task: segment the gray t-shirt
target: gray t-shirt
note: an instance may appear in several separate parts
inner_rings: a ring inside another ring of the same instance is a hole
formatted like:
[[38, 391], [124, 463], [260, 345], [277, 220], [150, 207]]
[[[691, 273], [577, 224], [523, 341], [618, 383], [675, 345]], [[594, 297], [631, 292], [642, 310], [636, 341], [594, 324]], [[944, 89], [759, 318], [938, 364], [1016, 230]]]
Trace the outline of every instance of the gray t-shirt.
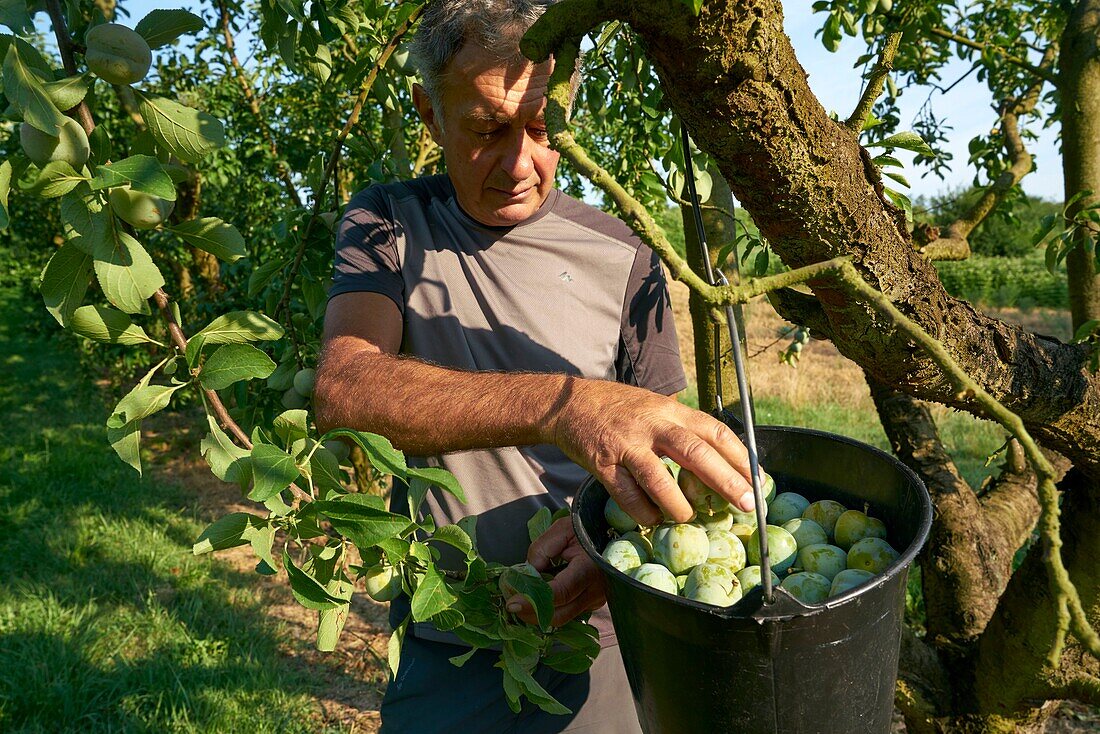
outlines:
[[[329, 297], [350, 292], [376, 292], [390, 297], [402, 313], [404, 330], [400, 352], [444, 367], [474, 371], [519, 371], [569, 374], [587, 378], [620, 381], [670, 395], [686, 387], [666, 283], [657, 257], [618, 219], [554, 189], [534, 216], [511, 227], [489, 227], [469, 217], [459, 206], [449, 176], [439, 175], [366, 188], [350, 201], [337, 234], [334, 281]], [[553, 445], [464, 450], [432, 457], [409, 457], [410, 466], [442, 466], [454, 474], [468, 497], [465, 505], [442, 491], [432, 491], [424, 505], [439, 525], [476, 513], [479, 550], [486, 559], [509, 564], [524, 561], [529, 541], [525, 522], [541, 507], [566, 508], [587, 474]], [[394, 506], [405, 507], [403, 494], [395, 490]]]

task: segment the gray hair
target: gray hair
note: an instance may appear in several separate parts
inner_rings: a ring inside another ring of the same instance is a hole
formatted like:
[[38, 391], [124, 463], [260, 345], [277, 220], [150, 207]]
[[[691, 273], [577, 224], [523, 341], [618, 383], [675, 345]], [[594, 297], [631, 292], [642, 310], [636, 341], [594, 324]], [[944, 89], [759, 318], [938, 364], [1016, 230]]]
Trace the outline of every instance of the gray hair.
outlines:
[[[523, 35], [555, 0], [435, 0], [428, 4], [409, 49], [413, 61], [421, 78], [423, 86], [436, 110], [441, 110], [442, 89], [447, 65], [465, 44], [472, 43], [493, 55], [502, 63], [526, 60], [519, 51], [519, 43]], [[580, 62], [578, 58], [577, 70], [573, 74], [571, 100], [578, 87]]]

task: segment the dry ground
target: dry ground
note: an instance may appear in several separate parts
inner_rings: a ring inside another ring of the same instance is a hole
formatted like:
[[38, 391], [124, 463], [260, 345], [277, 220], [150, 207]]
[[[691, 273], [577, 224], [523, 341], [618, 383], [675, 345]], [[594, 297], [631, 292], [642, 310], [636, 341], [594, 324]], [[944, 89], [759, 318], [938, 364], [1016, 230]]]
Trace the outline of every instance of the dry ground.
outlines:
[[[385, 657], [389, 632], [385, 606], [373, 603], [363, 594], [357, 594], [340, 646], [335, 653], [319, 653], [313, 645], [317, 616], [294, 602], [284, 577], [255, 576], [255, 590], [285, 632], [284, 653], [291, 664], [309, 669], [321, 682], [316, 693], [319, 708], [318, 723], [357, 732], [377, 732], [379, 724], [378, 711], [387, 676]], [[873, 409], [859, 369], [838, 354], [830, 343], [814, 340], [806, 347], [806, 356], [798, 370], [780, 365], [775, 355], [778, 345], [761, 352], [775, 338], [777, 328], [785, 322], [762, 300], [748, 306], [748, 336], [750, 353], [762, 352], [751, 361], [754, 388], [759, 395], [769, 394], [791, 401], [834, 401], [859, 409]], [[161, 461], [154, 470], [166, 479], [180, 483], [192, 490], [199, 516], [208, 521], [232, 511], [257, 510], [235, 487], [218, 481], [199, 457], [197, 428], [201, 422], [173, 416], [159, 420], [152, 434], [155, 455], [166, 456], [155, 445], [157, 436], [172, 435], [172, 458]], [[1074, 705], [1063, 705], [1058, 716], [1045, 730], [1051, 734], [1073, 734], [1097, 730], [1094, 711]], [[687, 288], [673, 282], [672, 293], [686, 371], [693, 378], [694, 370], [690, 323], [686, 319]], [[1068, 325], [1060, 314], [1007, 312], [998, 314], [1065, 338]], [[256, 561], [247, 546], [218, 554], [220, 561], [239, 571], [251, 573]]]

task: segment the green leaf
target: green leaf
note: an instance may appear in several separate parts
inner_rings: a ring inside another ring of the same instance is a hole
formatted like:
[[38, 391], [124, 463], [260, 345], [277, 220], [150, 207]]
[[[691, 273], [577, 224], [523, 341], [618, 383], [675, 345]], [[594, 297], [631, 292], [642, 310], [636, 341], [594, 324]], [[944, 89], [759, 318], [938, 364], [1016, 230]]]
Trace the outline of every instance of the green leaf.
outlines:
[[202, 18], [187, 11], [178, 9], [166, 10], [152, 10], [133, 29], [146, 40], [152, 50], [172, 43], [183, 35], [204, 29], [206, 25]]
[[910, 189], [910, 184], [904, 176], [898, 173], [885, 171], [884, 170], [883, 175], [890, 178], [904, 186]]
[[275, 364], [266, 354], [250, 344], [227, 344], [221, 346], [206, 359], [198, 376], [200, 381], [206, 389], [221, 390], [238, 381], [257, 378], [265, 378], [275, 370]]
[[249, 277], [247, 289], [247, 296], [251, 298], [256, 296], [267, 286], [277, 273], [281, 271], [289, 262], [277, 258], [268, 261], [253, 269]]
[[250, 499], [262, 502], [276, 495], [285, 489], [299, 477], [299, 471], [292, 456], [274, 445], [256, 442], [251, 453], [251, 461], [254, 484], [253, 489], [248, 495]]
[[357, 495], [351, 494], [339, 500], [319, 501], [312, 504], [320, 513], [329, 519], [335, 529], [354, 543], [358, 548], [367, 548], [389, 539], [397, 538], [407, 531], [412, 525], [409, 518], [354, 501]]
[[248, 544], [256, 530], [269, 527], [269, 521], [263, 518], [243, 512], [235, 512], [220, 518], [206, 528], [193, 545], [193, 554], [200, 555], [208, 552], [222, 550]]
[[904, 165], [897, 157], [884, 153], [873, 158], [872, 160], [878, 167], [904, 167]]
[[319, 651], [328, 652], [335, 650], [340, 636], [350, 612], [350, 602], [319, 610], [318, 630], [316, 646]]
[[404, 620], [394, 628], [388, 643], [388, 662], [391, 678], [396, 678], [400, 662], [401, 650], [411, 616], [407, 616]]
[[462, 503], [466, 503], [466, 497], [456, 477], [451, 473], [443, 468], [433, 467], [415, 468], [410, 466], [406, 470], [407, 476], [423, 479], [431, 485], [440, 487], [452, 495]]
[[431, 564], [426, 569], [411, 599], [411, 613], [414, 621], [423, 621], [451, 607], [457, 602], [458, 598], [448, 586], [444, 578]]
[[522, 690], [532, 702], [548, 713], [556, 715], [564, 715], [572, 713], [571, 710], [562, 705], [533, 678], [528, 668], [521, 662], [522, 658], [509, 652], [513, 644], [507, 641], [504, 646], [504, 653], [502, 657], [506, 672], [518, 682]]
[[480, 648], [474, 647], [463, 654], [449, 658], [449, 662], [457, 667], [461, 667], [472, 658], [473, 655], [478, 652]]
[[140, 100], [140, 111], [151, 133], [159, 144], [185, 162], [197, 162], [211, 152], [224, 144], [224, 129], [222, 123], [212, 115], [187, 107], [167, 98], [138, 93]]
[[10, 223], [10, 216], [8, 202], [13, 169], [10, 161], [5, 160], [0, 166], [0, 231], [6, 231]]
[[[374, 468], [383, 474], [394, 475], [404, 480], [411, 473], [406, 464], [404, 456], [401, 452], [394, 448], [391, 442], [384, 437], [376, 434], [348, 429], [338, 429], [326, 433], [322, 440], [344, 436], [351, 439], [357, 443], [366, 455]], [[438, 483], [431, 478], [437, 474], [419, 468], [413, 476], [418, 476], [434, 483]]]
[[90, 189], [97, 190], [112, 187], [129, 185], [133, 190], [146, 193], [170, 201], [176, 201], [176, 190], [171, 178], [157, 159], [147, 155], [135, 155], [106, 165], [96, 166], [96, 176], [90, 183]]
[[164, 346], [161, 342], [151, 339], [141, 326], [133, 324], [129, 316], [121, 312], [107, 307], [90, 305], [78, 308], [74, 311], [70, 319], [69, 327], [76, 333], [87, 338], [106, 343], [129, 345], [148, 343]]
[[430, 541], [436, 541], [449, 544], [468, 556], [473, 555], [473, 544], [471, 539], [467, 533], [457, 525], [450, 524], [439, 527], [428, 539]]
[[227, 262], [235, 262], [247, 255], [245, 240], [235, 227], [216, 217], [205, 217], [205, 218], [190, 220], [172, 226], [168, 229], [189, 243]]
[[1042, 217], [1038, 228], [1032, 237], [1032, 246], [1038, 246], [1047, 239], [1058, 223], [1059, 219], [1055, 214], [1049, 214]]
[[911, 151], [928, 156], [935, 156], [934, 152], [924, 140], [917, 133], [910, 131], [904, 131], [887, 137], [880, 141], [872, 143], [868, 143], [865, 147], [869, 148], [874, 147], [882, 147], [890, 149], [899, 148]]
[[62, 197], [60, 206], [63, 231], [67, 240], [80, 239], [76, 244], [87, 253], [91, 254], [95, 243], [107, 237], [112, 223], [110, 210], [106, 207], [101, 194], [93, 192], [86, 182], [80, 184], [71, 192]]
[[247, 477], [247, 470], [250, 454], [249, 450], [237, 446], [221, 428], [213, 416], [208, 416], [208, 422], [212, 432], [200, 442], [200, 448], [201, 454], [210, 466], [213, 474], [223, 481], [232, 482], [243, 484]]
[[86, 180], [84, 176], [76, 172], [70, 164], [65, 161], [58, 160], [50, 162], [43, 167], [35, 181], [26, 190], [31, 193], [46, 198], [55, 198], [63, 196], [75, 189], [77, 185]]
[[515, 592], [528, 600], [534, 609], [540, 628], [548, 631], [553, 614], [553, 593], [546, 581], [539, 577], [525, 573], [514, 567], [509, 567], [502, 572], [501, 581], [502, 586], [510, 586]]
[[126, 424], [141, 420], [154, 414], [167, 406], [173, 393], [186, 385], [165, 385], [139, 384], [129, 393], [121, 399], [108, 419], [107, 424], [108, 428], [123, 428]]
[[527, 522], [529, 538], [532, 543], [539, 537], [548, 530], [552, 522], [552, 513], [549, 507], [544, 506], [539, 509]]
[[108, 301], [114, 306], [127, 313], [149, 313], [148, 300], [164, 283], [163, 277], [147, 252], [138, 241], [117, 226], [109, 226], [107, 236], [93, 244], [94, 268], [101, 287]]
[[32, 15], [28, 10], [27, 0], [1, 0], [0, 5], [0, 24], [7, 26], [15, 33], [21, 35], [34, 30]]
[[1100, 320], [1093, 319], [1082, 323], [1075, 332], [1073, 338], [1073, 342], [1084, 342], [1100, 328]]
[[207, 345], [238, 343], [245, 343], [258, 340], [271, 341], [281, 338], [284, 332], [281, 326], [264, 315], [255, 312], [235, 311], [218, 317], [190, 339], [186, 351], [186, 357], [190, 365], [194, 366], [203, 347]]
[[308, 411], [300, 409], [285, 411], [274, 419], [272, 427], [276, 435], [288, 444], [295, 442], [308, 436]]
[[58, 81], [44, 83], [44, 89], [51, 100], [59, 110], [68, 110], [77, 106], [87, 95], [92, 86], [94, 79], [86, 72], [82, 74], [66, 77]]
[[91, 280], [93, 264], [92, 257], [80, 249], [73, 241], [65, 243], [49, 260], [43, 272], [39, 290], [43, 297], [47, 309], [61, 325], [66, 326], [74, 313], [81, 304]]
[[326, 83], [330, 77], [333, 69], [331, 52], [326, 44], [319, 44], [314, 53], [306, 58], [304, 66], [309, 73], [320, 81], [322, 85]]
[[288, 552], [284, 548], [283, 555], [283, 564], [287, 571], [293, 593], [297, 601], [305, 607], [311, 609], [318, 610], [330, 608], [344, 604], [346, 600], [332, 594], [318, 581], [312, 576], [296, 566]]
[[11, 43], [8, 47], [3, 66], [3, 92], [9, 102], [15, 106], [26, 122], [41, 131], [56, 137], [66, 118], [56, 107], [45, 90], [42, 78], [29, 67], [16, 38], [16, 43]]

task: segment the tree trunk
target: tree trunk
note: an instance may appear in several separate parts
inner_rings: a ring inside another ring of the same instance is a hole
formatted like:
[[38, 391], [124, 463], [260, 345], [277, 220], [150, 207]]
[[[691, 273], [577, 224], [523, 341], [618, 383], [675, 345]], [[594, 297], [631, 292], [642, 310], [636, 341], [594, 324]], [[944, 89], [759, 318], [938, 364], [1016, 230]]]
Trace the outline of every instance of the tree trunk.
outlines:
[[[1100, 0], [1081, 0], [1070, 16], [1061, 39], [1060, 78], [1064, 188], [1066, 200], [1080, 192], [1088, 190], [1094, 193], [1073, 206], [1071, 215], [1083, 205], [1100, 200]], [[1087, 321], [1100, 318], [1100, 279], [1098, 275], [1096, 256], [1084, 248], [1085, 233], [1080, 231], [1066, 260], [1071, 311], [1074, 330]]]
[[[728, 329], [723, 326], [717, 330], [719, 340], [715, 340], [716, 331], [709, 307], [693, 292], [689, 298], [689, 309], [693, 327], [697, 390], [700, 409], [709, 412], [717, 407], [715, 387], [715, 353], [722, 354], [722, 396], [725, 407], [733, 405], [738, 397], [732, 362]], [[732, 194], [720, 172], [712, 166], [708, 170], [712, 178], [712, 190], [708, 204], [723, 210], [701, 209], [712, 268], [716, 263], [717, 254], [724, 245], [732, 241], [735, 234], [731, 218], [734, 206]], [[690, 206], [682, 206], [681, 211], [688, 263], [695, 272], [705, 279], [705, 270], [699, 245], [693, 210]]]

